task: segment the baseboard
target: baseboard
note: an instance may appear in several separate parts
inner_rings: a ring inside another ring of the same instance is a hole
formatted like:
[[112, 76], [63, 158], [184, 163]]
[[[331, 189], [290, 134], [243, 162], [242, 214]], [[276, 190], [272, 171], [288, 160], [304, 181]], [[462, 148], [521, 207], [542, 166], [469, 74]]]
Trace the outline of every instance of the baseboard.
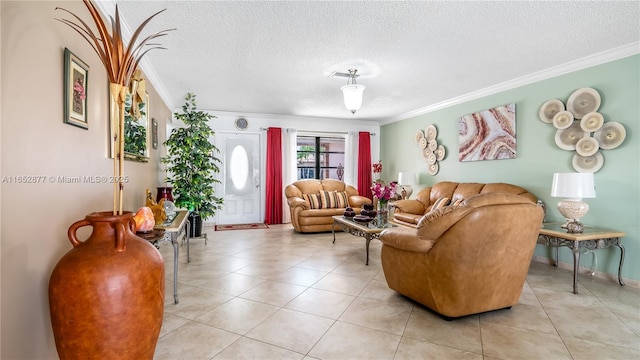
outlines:
[[[618, 282], [617, 274], [613, 274], [605, 273], [600, 271], [596, 271], [594, 277], [610, 281]], [[538, 256], [534, 255], [532, 260], [538, 262], [546, 264], [553, 266], [555, 262], [551, 259], [543, 256]], [[631, 279], [622, 278], [626, 286], [628, 286], [636, 288], [640, 288], [640, 281]], [[578, 270], [578, 274], [581, 275], [591, 276], [591, 268], [586, 266], [580, 266]], [[558, 267], [566, 270], [573, 271], [573, 263], [569, 263], [560, 261], [558, 263]]]

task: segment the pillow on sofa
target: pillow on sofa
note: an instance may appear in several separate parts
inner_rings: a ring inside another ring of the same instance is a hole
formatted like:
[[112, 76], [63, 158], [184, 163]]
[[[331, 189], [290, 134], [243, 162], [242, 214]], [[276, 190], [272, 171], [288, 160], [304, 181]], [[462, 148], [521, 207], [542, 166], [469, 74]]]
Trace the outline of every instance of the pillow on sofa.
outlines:
[[320, 190], [320, 194], [321, 204], [322, 208], [344, 208], [348, 207], [348, 197], [346, 192], [329, 191]]
[[446, 206], [450, 201], [450, 199], [446, 197], [443, 197], [436, 200], [430, 209], [429, 212], [435, 211]]
[[448, 206], [451, 206], [456, 207], [460, 205], [464, 200], [465, 199], [461, 198], [459, 199], [458, 199], [453, 202]]
[[322, 204], [320, 194], [303, 194], [303, 198], [309, 205], [310, 209], [320, 209], [322, 208]]
[[344, 208], [349, 207], [349, 205], [348, 196], [346, 192], [337, 192], [336, 190], [335, 195], [336, 193], [337, 203], [337, 207], [340, 208]]

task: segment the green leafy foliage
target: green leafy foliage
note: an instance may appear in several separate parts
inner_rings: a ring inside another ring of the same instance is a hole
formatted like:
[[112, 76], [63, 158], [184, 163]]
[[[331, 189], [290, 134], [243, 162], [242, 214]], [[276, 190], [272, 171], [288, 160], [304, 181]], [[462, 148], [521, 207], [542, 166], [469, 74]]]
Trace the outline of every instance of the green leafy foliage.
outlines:
[[[145, 156], [147, 135], [145, 126], [141, 125], [138, 118], [137, 120], [132, 114], [131, 107], [131, 95], [129, 94], [125, 102], [124, 133], [125, 131], [124, 137], [125, 141], [124, 146], [124, 152], [137, 155]], [[144, 103], [137, 103], [141, 117], [146, 115], [145, 111], [146, 107]]]
[[174, 117], [184, 123], [186, 127], [173, 129], [170, 136], [164, 143], [167, 147], [167, 156], [160, 161], [167, 164], [167, 181], [172, 184], [175, 203], [178, 207], [183, 207], [198, 212], [203, 220], [213, 215], [223, 206], [223, 199], [215, 195], [214, 184], [221, 182], [214, 177], [220, 170], [221, 160], [215, 156], [221, 151], [208, 140], [215, 134], [208, 122], [216, 117], [196, 108], [196, 96], [188, 92], [185, 103], [182, 108], [182, 113], [174, 113]]

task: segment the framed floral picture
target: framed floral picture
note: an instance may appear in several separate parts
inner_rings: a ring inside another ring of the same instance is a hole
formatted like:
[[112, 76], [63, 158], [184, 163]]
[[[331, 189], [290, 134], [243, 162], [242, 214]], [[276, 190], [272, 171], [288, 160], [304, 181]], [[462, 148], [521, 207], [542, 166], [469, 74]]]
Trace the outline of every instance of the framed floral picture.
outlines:
[[88, 129], [87, 112], [87, 88], [88, 82], [89, 66], [74, 54], [66, 47], [64, 53], [64, 117], [63, 122], [72, 125]]

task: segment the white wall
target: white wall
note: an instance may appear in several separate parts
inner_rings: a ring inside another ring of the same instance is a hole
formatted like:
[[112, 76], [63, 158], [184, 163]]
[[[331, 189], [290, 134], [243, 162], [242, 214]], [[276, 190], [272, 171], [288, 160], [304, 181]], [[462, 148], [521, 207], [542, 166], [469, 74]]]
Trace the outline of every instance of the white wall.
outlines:
[[[0, 172], [6, 181], [0, 186], [2, 224], [0, 244], [1, 304], [1, 359], [52, 359], [57, 357], [51, 328], [48, 304], [48, 283], [51, 272], [57, 261], [72, 248], [67, 236], [67, 228], [90, 212], [110, 210], [112, 206], [112, 184], [60, 183], [57, 176], [91, 176], [112, 174], [113, 162], [108, 157], [108, 81], [102, 64], [89, 45], [74, 30], [53, 19], [67, 15], [54, 9], [59, 6], [88, 18], [87, 11], [81, 1], [0, 1], [1, 16], [0, 30], [1, 38], [1, 82]], [[90, 66], [88, 81], [88, 131], [63, 123], [63, 50], [67, 47]], [[145, 189], [158, 187], [159, 150], [152, 150], [150, 163], [125, 162], [125, 174], [130, 178], [125, 188], [125, 210], [134, 211], [144, 203]], [[159, 142], [165, 139], [165, 119], [172, 116], [153, 88], [149, 85], [150, 115], [159, 121]], [[44, 176], [44, 182], [26, 184], [9, 181], [23, 175]]]
[[[298, 131], [345, 133], [351, 131], [359, 132], [364, 131], [375, 135], [371, 136], [371, 141], [372, 161], [377, 161], [380, 157], [380, 127], [375, 123], [360, 120], [338, 119], [312, 118], [254, 114], [234, 114], [212, 111], [207, 112], [217, 117], [211, 121], [211, 126], [216, 132], [237, 134], [248, 133], [256, 133], [260, 134], [261, 159], [261, 183], [266, 184], [265, 174], [266, 154], [266, 129], [269, 127], [292, 128]], [[248, 120], [248, 128], [244, 130], [238, 130], [235, 125], [235, 120], [239, 117], [243, 117]], [[204, 225], [210, 225], [217, 222], [215, 219], [208, 219]], [[266, 191], [263, 185], [261, 197], [263, 200], [266, 196]], [[222, 189], [219, 185], [215, 192], [219, 195], [222, 194]], [[261, 210], [261, 218], [264, 219], [264, 207]]]

